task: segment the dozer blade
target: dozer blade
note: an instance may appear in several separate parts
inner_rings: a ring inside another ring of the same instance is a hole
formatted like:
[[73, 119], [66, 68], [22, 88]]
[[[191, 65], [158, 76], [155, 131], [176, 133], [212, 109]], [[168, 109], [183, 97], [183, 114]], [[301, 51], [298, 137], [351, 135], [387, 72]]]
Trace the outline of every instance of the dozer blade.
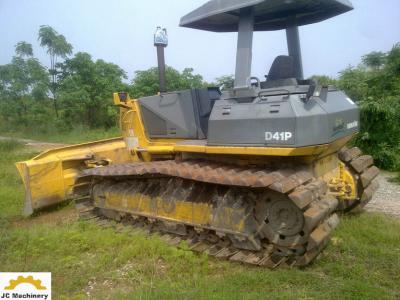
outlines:
[[[16, 163], [16, 166], [22, 178], [25, 188], [25, 196], [24, 215], [30, 215], [39, 209], [57, 204], [70, 199], [73, 197], [73, 189], [77, 175], [81, 171], [87, 169], [117, 163], [131, 162], [132, 158], [122, 138], [110, 139], [75, 145], [49, 150], [42, 153], [30, 160]], [[85, 181], [79, 183], [79, 188], [84, 189], [89, 186]]]

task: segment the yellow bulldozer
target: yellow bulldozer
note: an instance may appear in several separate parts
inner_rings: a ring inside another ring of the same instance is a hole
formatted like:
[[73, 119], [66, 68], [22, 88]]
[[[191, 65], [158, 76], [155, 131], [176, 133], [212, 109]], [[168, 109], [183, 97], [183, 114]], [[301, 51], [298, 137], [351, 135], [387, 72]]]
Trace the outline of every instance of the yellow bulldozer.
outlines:
[[[126, 92], [114, 93], [113, 101], [120, 109], [121, 138], [100, 141], [50, 150], [17, 165], [26, 189], [25, 214], [31, 214], [37, 210], [71, 199], [85, 199], [77, 204], [83, 215], [87, 212], [135, 226], [145, 226], [176, 242], [186, 240], [190, 248], [219, 258], [273, 268], [280, 266], [304, 266], [310, 263], [328, 243], [332, 231], [340, 221], [338, 215], [366, 205], [378, 187], [376, 178], [379, 172], [371, 156], [363, 155], [359, 149], [344, 146], [357, 134], [360, 125], [358, 107], [345, 93], [332, 86], [321, 85], [314, 81], [303, 79], [298, 26], [319, 22], [353, 9], [348, 0], [292, 1], [268, 0], [212, 0], [182, 18], [180, 26], [216, 32], [238, 32], [238, 46], [234, 87], [229, 89], [210, 87], [167, 92], [165, 88], [163, 49], [167, 44], [166, 30], [158, 29], [154, 39], [158, 50], [160, 77], [160, 94], [133, 100]], [[251, 76], [251, 55], [253, 32], [286, 29], [289, 55], [276, 57], [264, 81]]]

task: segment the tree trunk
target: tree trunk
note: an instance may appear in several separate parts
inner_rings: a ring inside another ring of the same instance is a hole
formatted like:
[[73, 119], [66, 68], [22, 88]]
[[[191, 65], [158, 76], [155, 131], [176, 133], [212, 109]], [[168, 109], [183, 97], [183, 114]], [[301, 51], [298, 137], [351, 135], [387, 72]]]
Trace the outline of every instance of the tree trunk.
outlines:
[[54, 97], [53, 100], [55, 113], [57, 118], [59, 118], [58, 108], [57, 104], [57, 100], [54, 93], [53, 94]]
[[50, 53], [51, 63], [51, 91], [53, 95], [53, 101], [56, 118], [59, 118], [59, 114], [58, 109], [56, 91], [56, 78], [55, 71], [56, 57], [53, 51]]

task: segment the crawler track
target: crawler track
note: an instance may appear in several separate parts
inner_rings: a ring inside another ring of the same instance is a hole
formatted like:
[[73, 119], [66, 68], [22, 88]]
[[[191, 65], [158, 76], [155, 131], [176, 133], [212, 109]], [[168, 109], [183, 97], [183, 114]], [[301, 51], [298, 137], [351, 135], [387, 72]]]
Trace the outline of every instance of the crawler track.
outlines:
[[90, 204], [81, 210], [83, 216], [94, 214], [138, 227], [146, 227], [151, 232], [158, 232], [168, 241], [173, 244], [178, 244], [185, 239], [193, 251], [204, 252], [214, 257], [272, 268], [292, 266], [305, 266], [315, 259], [328, 242], [332, 231], [340, 221], [335, 213], [339, 200], [327, 194], [327, 186], [325, 182], [314, 178], [307, 172], [300, 169], [291, 169], [267, 170], [263, 168], [252, 168], [201, 161], [161, 161], [157, 162], [126, 164], [88, 170], [81, 175], [86, 181], [88, 176], [92, 178], [91, 197]]
[[353, 210], [357, 208], [363, 208], [372, 198], [374, 194], [379, 187], [379, 183], [377, 177], [379, 174], [379, 169], [373, 165], [373, 160], [372, 156], [368, 155], [363, 155], [360, 149], [356, 147], [350, 148], [351, 149], [344, 147], [339, 153], [339, 157], [341, 160], [352, 173], [356, 180], [359, 198], [355, 200], [351, 201], [343, 201], [340, 208], [345, 211], [349, 211]]

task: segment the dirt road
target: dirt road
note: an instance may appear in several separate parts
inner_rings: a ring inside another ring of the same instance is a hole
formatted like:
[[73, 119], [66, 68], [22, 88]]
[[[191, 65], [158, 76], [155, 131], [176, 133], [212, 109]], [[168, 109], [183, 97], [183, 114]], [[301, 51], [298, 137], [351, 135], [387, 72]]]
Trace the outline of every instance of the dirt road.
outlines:
[[56, 143], [41, 142], [28, 139], [24, 139], [7, 137], [0, 136], [0, 141], [3, 140], [16, 140], [19, 142], [23, 143], [25, 146], [30, 147], [36, 149], [34, 150], [43, 151], [61, 147], [66, 146], [66, 144]]
[[388, 215], [400, 218], [400, 184], [393, 182], [393, 178], [397, 175], [394, 173], [387, 172], [382, 170], [379, 179], [380, 187], [369, 204], [364, 208], [368, 211], [382, 212]]

